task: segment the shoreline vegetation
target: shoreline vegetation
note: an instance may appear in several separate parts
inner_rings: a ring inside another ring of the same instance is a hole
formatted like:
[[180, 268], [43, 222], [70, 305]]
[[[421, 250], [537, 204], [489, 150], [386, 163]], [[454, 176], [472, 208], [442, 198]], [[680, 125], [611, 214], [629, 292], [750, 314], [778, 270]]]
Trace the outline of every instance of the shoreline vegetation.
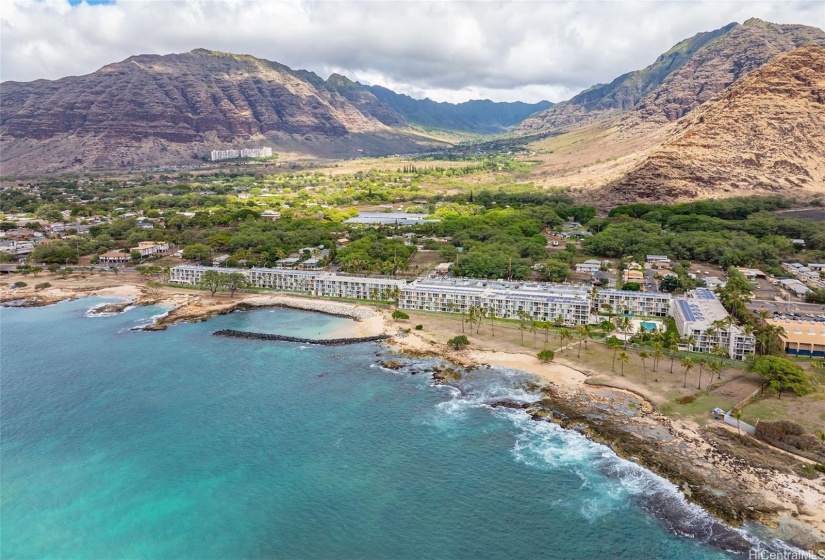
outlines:
[[[674, 483], [687, 499], [734, 527], [750, 521], [764, 525], [769, 535], [813, 553], [825, 551], [825, 485], [818, 479], [805, 478], [792, 468], [792, 464], [806, 464], [806, 459], [783, 452], [756, 439], [738, 434], [736, 428], [720, 423], [704, 426], [690, 420], [667, 415], [655, 406], [647, 388], [617, 374], [610, 377], [559, 356], [569, 345], [556, 349], [557, 360], [542, 364], [527, 347], [514, 351], [480, 345], [457, 350], [435, 339], [431, 332], [410, 329], [413, 323], [393, 321], [388, 310], [374, 306], [273, 293], [237, 293], [233, 298], [173, 287], [147, 288], [136, 278], [99, 277], [70, 285], [42, 290], [0, 288], [0, 304], [32, 308], [88, 296], [118, 297], [125, 301], [97, 306], [90, 314], [119, 313], [131, 306], [155, 305], [170, 309], [142, 330], [157, 331], [181, 322], [197, 322], [238, 310], [283, 307], [353, 319], [326, 335], [328, 339], [387, 338], [384, 342], [399, 359], [433, 357], [451, 365], [434, 372], [434, 383], [451, 384], [476, 368], [491, 366], [526, 371], [538, 379], [524, 387], [537, 396], [533, 402], [499, 401], [490, 406], [523, 409], [534, 421], [550, 421], [610, 447], [620, 456], [632, 461]], [[728, 550], [745, 552], [748, 541], [727, 535], [714, 544]], [[389, 359], [381, 364], [387, 367], [400, 367], [400, 363]], [[667, 511], [656, 513], [667, 518]]]

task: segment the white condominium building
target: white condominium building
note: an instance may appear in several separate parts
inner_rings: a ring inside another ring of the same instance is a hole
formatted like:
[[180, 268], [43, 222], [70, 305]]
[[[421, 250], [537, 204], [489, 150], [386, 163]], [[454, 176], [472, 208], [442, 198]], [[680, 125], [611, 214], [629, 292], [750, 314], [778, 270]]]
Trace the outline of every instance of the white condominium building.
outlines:
[[232, 159], [240, 157], [240, 153], [239, 150], [211, 150], [211, 161], [216, 161], [228, 159]]
[[458, 313], [467, 312], [473, 305], [495, 313], [496, 318], [519, 319], [519, 312], [537, 320], [546, 321], [556, 321], [559, 316], [567, 325], [586, 324], [590, 316], [590, 293], [588, 289], [571, 286], [533, 283], [499, 282], [480, 280], [464, 280], [436, 278], [416, 281], [403, 287], [399, 307], [406, 309]]
[[664, 317], [668, 315], [670, 310], [672, 297], [669, 293], [631, 291], [608, 289], [602, 289], [597, 292], [594, 303], [598, 312], [602, 313], [606, 312], [622, 314], [630, 314], [644, 316], [653, 316]]
[[717, 346], [727, 350], [729, 357], [742, 361], [746, 355], [754, 352], [755, 338], [747, 334], [739, 327], [730, 323], [729, 315], [721, 303], [710, 290], [700, 288], [689, 292], [683, 297], [673, 297], [672, 314], [678, 331], [690, 351], [712, 353]]
[[274, 153], [270, 147], [262, 147], [264, 148], [245, 149], [237, 150], [233, 149], [225, 150], [211, 150], [211, 161], [217, 161], [229, 159], [244, 158], [271, 157]]
[[272, 289], [277, 291], [294, 292], [315, 296], [383, 301], [396, 299], [406, 281], [397, 279], [349, 276], [303, 270], [268, 268], [258, 268], [244, 269], [184, 265], [171, 268], [170, 283], [195, 285], [199, 283], [205, 271], [215, 271], [219, 273], [227, 273], [240, 272], [245, 274], [250, 284], [255, 287]]

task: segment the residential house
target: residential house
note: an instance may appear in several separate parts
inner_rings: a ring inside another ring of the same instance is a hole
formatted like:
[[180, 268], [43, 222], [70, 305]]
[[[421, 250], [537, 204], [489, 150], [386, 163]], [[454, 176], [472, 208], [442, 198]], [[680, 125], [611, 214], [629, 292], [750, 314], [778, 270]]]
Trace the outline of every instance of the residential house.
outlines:
[[587, 273], [591, 274], [600, 270], [602, 263], [599, 259], [591, 259], [581, 263], [577, 263], [575, 266], [575, 273]]
[[131, 254], [115, 251], [111, 251], [99, 255], [99, 263], [104, 264], [116, 265], [117, 264], [124, 264], [128, 263], [131, 259]]

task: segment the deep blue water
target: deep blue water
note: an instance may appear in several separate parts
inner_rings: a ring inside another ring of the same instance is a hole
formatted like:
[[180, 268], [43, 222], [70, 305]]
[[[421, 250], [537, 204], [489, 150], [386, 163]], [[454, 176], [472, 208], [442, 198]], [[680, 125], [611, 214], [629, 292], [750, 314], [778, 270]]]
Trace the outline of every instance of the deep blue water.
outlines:
[[[141, 307], [110, 317], [85, 317], [84, 312], [103, 299], [86, 299], [44, 308], [0, 310], [0, 412], [2, 444], [1, 558], [161, 558], [165, 559], [294, 558], [718, 558], [726, 554], [707, 543], [707, 535], [725, 529], [679, 497], [671, 485], [573, 432], [529, 420], [523, 412], [485, 407], [494, 397], [528, 398], [518, 387], [525, 375], [494, 369], [474, 373], [459, 390], [432, 386], [428, 374], [409, 375], [428, 363], [413, 363], [398, 373], [374, 366], [382, 346], [322, 347], [220, 338], [210, 334], [221, 327], [311, 336], [337, 327], [346, 320], [281, 309], [229, 314], [203, 323], [177, 325], [162, 333], [129, 330], [163, 310]], [[679, 529], [650, 512], [664, 508], [681, 513]]]

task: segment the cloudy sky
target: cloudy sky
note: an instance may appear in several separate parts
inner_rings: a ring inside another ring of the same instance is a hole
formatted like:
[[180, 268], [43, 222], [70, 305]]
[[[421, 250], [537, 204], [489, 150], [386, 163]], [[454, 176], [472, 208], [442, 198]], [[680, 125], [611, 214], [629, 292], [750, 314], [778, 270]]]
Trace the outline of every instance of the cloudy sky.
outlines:
[[394, 1], [146, 0], [86, 1], [70, 0], [3, 0], [0, 15], [0, 79], [25, 81], [90, 73], [104, 65], [135, 54], [183, 52], [197, 47], [253, 55], [315, 72], [325, 78], [334, 71], [365, 83], [380, 84], [415, 97], [454, 102], [482, 98], [504, 101], [563, 100], [594, 83], [607, 82], [625, 72], [644, 67], [678, 41], [695, 34], [754, 17], [778, 23], [800, 23], [825, 28], [825, 7], [822, 0], [805, 2], [781, 1], [575, 1]]

